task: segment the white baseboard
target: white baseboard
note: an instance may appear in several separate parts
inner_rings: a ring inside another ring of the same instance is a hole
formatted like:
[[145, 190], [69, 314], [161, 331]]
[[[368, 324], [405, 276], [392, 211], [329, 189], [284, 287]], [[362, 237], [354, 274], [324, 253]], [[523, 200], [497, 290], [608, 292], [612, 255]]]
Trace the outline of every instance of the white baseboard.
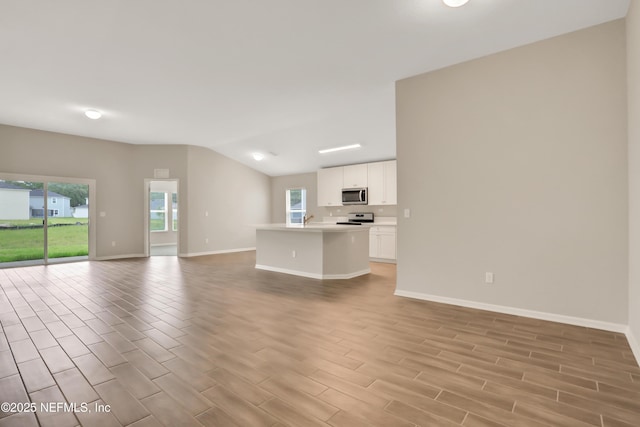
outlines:
[[93, 258], [92, 260], [102, 261], [119, 259], [132, 258], [143, 258], [146, 256], [143, 254], [122, 254], [124, 255], [103, 256]]
[[484, 310], [513, 315], [538, 319], [603, 330], [627, 334], [629, 327], [626, 325], [600, 321], [591, 319], [568, 316], [557, 314], [497, 305], [446, 297], [408, 291], [396, 290], [394, 294], [398, 296], [442, 303]]
[[640, 365], [640, 342], [637, 340], [630, 327], [628, 327], [625, 334], [627, 338], [627, 340], [631, 348], [632, 352], [633, 353], [637, 363]]
[[397, 264], [397, 260], [395, 259], [380, 258], [376, 258], [370, 257], [370, 261], [373, 262], [384, 263], [393, 264]]
[[213, 255], [231, 253], [251, 251], [255, 251], [256, 249], [254, 246], [249, 248], [242, 248], [223, 250], [211, 251], [191, 253], [181, 253], [177, 256], [182, 257], [193, 257], [200, 256]]
[[157, 243], [155, 244], [150, 244], [151, 247], [155, 247], [172, 246], [177, 246], [177, 243]]
[[325, 275], [317, 273], [313, 273], [288, 269], [281, 268], [256, 264], [255, 267], [257, 269], [281, 273], [322, 280], [350, 279], [363, 275], [368, 274], [371, 272], [368, 268], [360, 271], [349, 274], [329, 274]]

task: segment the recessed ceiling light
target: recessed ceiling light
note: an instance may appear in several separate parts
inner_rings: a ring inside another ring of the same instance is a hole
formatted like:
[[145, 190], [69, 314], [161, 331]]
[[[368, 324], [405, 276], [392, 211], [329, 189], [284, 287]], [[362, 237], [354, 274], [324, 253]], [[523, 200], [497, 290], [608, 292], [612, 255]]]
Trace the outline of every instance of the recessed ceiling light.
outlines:
[[256, 161], [260, 161], [264, 159], [264, 155], [263, 154], [258, 152], [255, 152], [251, 154]]
[[349, 145], [325, 149], [317, 151], [321, 154], [324, 154], [337, 151], [360, 148], [362, 146], [359, 144], [353, 144]]
[[443, 0], [443, 3], [448, 6], [451, 7], [458, 7], [462, 6], [468, 2], [470, 0]]
[[96, 110], [92, 109], [89, 109], [84, 112], [85, 116], [91, 119], [96, 120], [102, 117], [102, 113]]

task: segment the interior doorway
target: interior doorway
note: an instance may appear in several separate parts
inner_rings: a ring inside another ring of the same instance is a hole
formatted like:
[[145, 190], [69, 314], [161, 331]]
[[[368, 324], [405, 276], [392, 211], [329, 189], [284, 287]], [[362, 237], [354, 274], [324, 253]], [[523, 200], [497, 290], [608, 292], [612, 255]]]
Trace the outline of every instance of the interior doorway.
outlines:
[[148, 256], [177, 256], [179, 252], [178, 248], [179, 244], [178, 217], [178, 180], [146, 180], [146, 205], [148, 208], [147, 221], [147, 243], [146, 247]]

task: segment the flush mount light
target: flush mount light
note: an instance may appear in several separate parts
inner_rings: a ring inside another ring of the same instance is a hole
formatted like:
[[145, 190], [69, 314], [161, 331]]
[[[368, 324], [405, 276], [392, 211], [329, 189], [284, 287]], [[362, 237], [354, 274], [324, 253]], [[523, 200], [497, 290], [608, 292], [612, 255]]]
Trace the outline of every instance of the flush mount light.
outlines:
[[252, 155], [255, 161], [260, 161], [264, 159], [264, 155], [263, 154], [258, 152], [253, 152]]
[[102, 113], [96, 110], [92, 109], [89, 109], [84, 112], [85, 116], [91, 119], [96, 120], [102, 117]]
[[453, 8], [462, 6], [466, 4], [469, 0], [443, 0], [443, 3], [448, 6]]
[[353, 144], [349, 145], [325, 149], [317, 151], [321, 154], [331, 153], [332, 152], [345, 150], [352, 149], [360, 148], [362, 146], [359, 144]]

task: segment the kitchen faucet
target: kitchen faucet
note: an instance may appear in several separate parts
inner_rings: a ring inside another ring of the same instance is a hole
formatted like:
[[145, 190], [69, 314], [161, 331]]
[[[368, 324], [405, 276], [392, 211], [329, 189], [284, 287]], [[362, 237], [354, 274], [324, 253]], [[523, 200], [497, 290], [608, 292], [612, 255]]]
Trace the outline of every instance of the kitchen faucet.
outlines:
[[305, 215], [303, 219], [304, 223], [305, 226], [312, 218], [314, 218], [314, 215], [311, 215], [308, 217]]

